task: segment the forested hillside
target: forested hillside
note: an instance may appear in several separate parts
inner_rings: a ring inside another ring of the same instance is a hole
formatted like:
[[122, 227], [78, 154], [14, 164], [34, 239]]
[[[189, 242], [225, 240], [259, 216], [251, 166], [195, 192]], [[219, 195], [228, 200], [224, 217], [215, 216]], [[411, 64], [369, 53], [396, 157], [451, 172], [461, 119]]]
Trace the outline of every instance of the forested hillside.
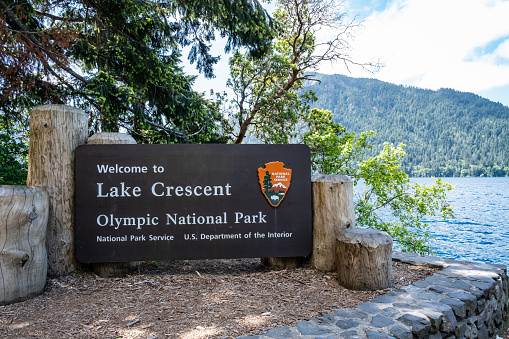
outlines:
[[331, 110], [335, 120], [345, 126], [348, 131], [359, 132], [373, 130], [377, 133], [371, 141], [379, 151], [383, 142], [389, 142], [394, 144], [405, 143], [407, 155], [403, 162], [404, 171], [413, 177], [430, 176], [509, 176], [509, 107], [488, 100], [474, 94], [445, 89], [434, 91], [396, 85], [372, 79], [351, 78], [343, 75], [319, 75], [321, 82], [305, 87], [316, 92], [318, 98], [317, 107]]

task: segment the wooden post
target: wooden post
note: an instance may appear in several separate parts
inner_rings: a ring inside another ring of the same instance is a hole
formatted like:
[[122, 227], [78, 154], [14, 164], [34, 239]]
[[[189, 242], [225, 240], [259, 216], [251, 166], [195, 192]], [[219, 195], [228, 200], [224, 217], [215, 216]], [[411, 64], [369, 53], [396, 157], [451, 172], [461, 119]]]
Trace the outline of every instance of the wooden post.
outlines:
[[385, 232], [374, 229], [367, 229], [357, 228], [355, 229], [346, 229], [340, 232], [337, 237], [336, 253], [337, 259], [337, 277], [339, 284], [348, 289], [361, 290], [377, 290], [391, 287], [392, 269], [392, 238]]
[[47, 273], [46, 231], [48, 219], [49, 199], [47, 194], [41, 187], [13, 186], [0, 186], [0, 305], [21, 301], [32, 297], [43, 292], [46, 283]]
[[336, 258], [335, 251], [337, 234], [341, 230], [355, 227], [355, 215], [353, 197], [353, 182], [349, 177], [341, 175], [314, 175], [312, 179], [313, 227], [313, 249], [311, 259], [311, 265], [317, 269], [323, 271], [334, 271], [336, 268]]
[[33, 108], [30, 118], [30, 134], [27, 185], [43, 187], [49, 196], [49, 206], [48, 229], [46, 239], [48, 255], [48, 275], [65, 275], [75, 270], [77, 264], [74, 253], [74, 194], [75, 190], [74, 173], [74, 152], [77, 146], [86, 142], [88, 130], [88, 116], [81, 110], [67, 105], [46, 105]]
[[[122, 277], [134, 271], [139, 266], [140, 262], [115, 262], [113, 263], [96, 263], [92, 264], [92, 269], [99, 277]], [[88, 139], [87, 144], [136, 144], [135, 138], [125, 133], [109, 132], [105, 132], [103, 133], [98, 133], [93, 135]]]

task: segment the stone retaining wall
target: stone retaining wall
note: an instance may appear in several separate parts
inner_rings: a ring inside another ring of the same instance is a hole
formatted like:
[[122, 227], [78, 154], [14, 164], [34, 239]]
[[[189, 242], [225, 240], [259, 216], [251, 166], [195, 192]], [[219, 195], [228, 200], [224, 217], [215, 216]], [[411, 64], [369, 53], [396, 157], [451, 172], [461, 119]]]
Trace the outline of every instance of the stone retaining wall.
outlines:
[[410, 339], [415, 338], [446, 339], [455, 338], [491, 338], [501, 334], [509, 315], [507, 270], [506, 265], [481, 264], [427, 256], [422, 257], [414, 254], [393, 252], [393, 260], [416, 265], [426, 265], [444, 269], [425, 279], [359, 305], [355, 308], [335, 310], [334, 314], [329, 314], [307, 321], [300, 322], [294, 327], [287, 326], [269, 331], [263, 335], [241, 337], [254, 339], [285, 338], [366, 338], [374, 339], [387, 338]]

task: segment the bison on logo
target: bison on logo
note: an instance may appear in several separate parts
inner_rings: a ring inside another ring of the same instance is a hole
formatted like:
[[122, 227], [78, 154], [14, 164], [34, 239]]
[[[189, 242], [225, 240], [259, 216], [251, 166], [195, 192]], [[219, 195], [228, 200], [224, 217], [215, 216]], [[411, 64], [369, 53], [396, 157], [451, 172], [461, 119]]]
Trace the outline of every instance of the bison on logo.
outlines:
[[259, 182], [261, 187], [262, 192], [271, 206], [276, 207], [282, 202], [290, 186], [291, 176], [292, 170], [284, 168], [284, 163], [280, 162], [270, 162], [265, 164], [265, 168], [259, 168], [258, 171]]

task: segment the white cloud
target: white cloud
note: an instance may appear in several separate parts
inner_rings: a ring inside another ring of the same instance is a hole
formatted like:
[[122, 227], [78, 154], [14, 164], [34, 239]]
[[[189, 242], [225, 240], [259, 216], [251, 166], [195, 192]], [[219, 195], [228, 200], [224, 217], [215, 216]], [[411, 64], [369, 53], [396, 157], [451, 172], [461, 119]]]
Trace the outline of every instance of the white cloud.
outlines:
[[[363, 31], [359, 32], [352, 44], [357, 62], [379, 57], [386, 66], [375, 77], [384, 81], [433, 89], [448, 87], [463, 91], [478, 92], [492, 88], [509, 84], [509, 9], [509, 0], [394, 0], [382, 11], [373, 13], [365, 19]], [[323, 67], [320, 71], [330, 73], [346, 73], [338, 64], [337, 68]], [[372, 75], [356, 71], [350, 75], [368, 77]], [[497, 46], [490, 46], [496, 41], [501, 43]]]

